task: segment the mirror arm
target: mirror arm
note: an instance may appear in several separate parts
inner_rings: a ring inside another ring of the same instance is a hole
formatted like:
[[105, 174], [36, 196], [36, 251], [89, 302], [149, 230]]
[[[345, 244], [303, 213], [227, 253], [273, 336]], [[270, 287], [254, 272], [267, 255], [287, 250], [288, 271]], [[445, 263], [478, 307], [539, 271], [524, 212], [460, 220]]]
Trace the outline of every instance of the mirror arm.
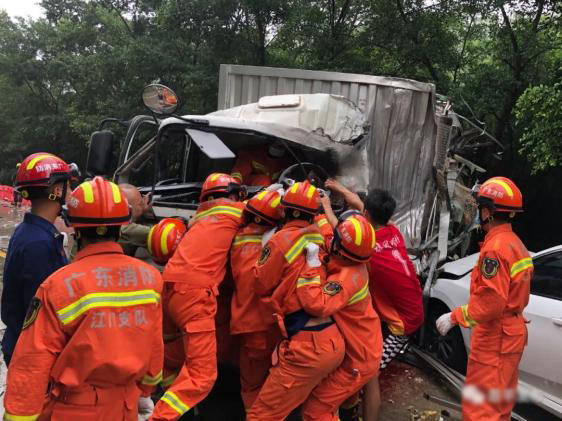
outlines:
[[[163, 131], [159, 130], [156, 138], [154, 148], [153, 150], [154, 168], [153, 180], [151, 192], [151, 197], [154, 197], [155, 188], [160, 170], [159, 153], [160, 142], [162, 136], [162, 132]], [[156, 121], [156, 116], [153, 115]]]

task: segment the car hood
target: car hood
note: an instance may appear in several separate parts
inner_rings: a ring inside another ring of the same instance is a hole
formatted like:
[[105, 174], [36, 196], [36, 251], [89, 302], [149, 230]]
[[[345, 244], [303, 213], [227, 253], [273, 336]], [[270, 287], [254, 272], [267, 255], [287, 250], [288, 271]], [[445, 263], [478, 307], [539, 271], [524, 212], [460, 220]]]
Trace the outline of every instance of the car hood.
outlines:
[[470, 272], [474, 268], [479, 256], [479, 252], [460, 259], [446, 263], [441, 268], [442, 273], [445, 272], [452, 275], [460, 277]]

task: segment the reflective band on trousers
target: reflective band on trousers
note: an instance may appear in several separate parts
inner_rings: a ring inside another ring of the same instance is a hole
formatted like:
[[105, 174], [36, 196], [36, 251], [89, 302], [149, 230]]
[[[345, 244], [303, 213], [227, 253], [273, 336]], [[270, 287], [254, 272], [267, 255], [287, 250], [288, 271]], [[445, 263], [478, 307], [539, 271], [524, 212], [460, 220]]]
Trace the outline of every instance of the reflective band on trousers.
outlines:
[[286, 260], [291, 263], [298, 257], [308, 242], [312, 242], [318, 244], [324, 245], [323, 235], [319, 234], [305, 234], [298, 239], [289, 250], [285, 255]]
[[161, 400], [168, 404], [168, 405], [181, 415], [182, 415], [190, 409], [188, 405], [184, 404], [177, 396], [176, 394], [170, 391], [168, 391], [162, 396]]
[[127, 307], [145, 304], [157, 304], [161, 296], [152, 289], [144, 290], [124, 292], [93, 293], [85, 295], [78, 300], [60, 310], [56, 311], [58, 316], [63, 325], [70, 323], [91, 308], [106, 307]]
[[471, 328], [477, 324], [477, 322], [473, 319], [470, 316], [468, 312], [468, 305], [462, 305], [461, 308], [462, 314], [466, 325], [470, 328]]
[[235, 207], [225, 206], [216, 206], [212, 208], [202, 212], [195, 215], [194, 220], [195, 221], [208, 216], [221, 214], [233, 216], [237, 217], [241, 217], [242, 211], [241, 209]]
[[157, 375], [153, 377], [148, 375], [148, 374], [144, 376], [141, 382], [141, 383], [145, 385], [154, 386], [161, 382], [162, 380], [162, 371], [160, 371]]
[[299, 278], [297, 281], [297, 288], [298, 288], [309, 285], [319, 285], [321, 284], [319, 276], [317, 276], [313, 278]]
[[24, 416], [18, 415], [14, 415], [7, 413], [5, 413], [3, 419], [5, 421], [33, 421], [37, 420], [40, 414]]
[[347, 305], [351, 305], [356, 303], [362, 300], [367, 297], [369, 293], [368, 284], [367, 282], [361, 289], [350, 298], [347, 304]]
[[533, 265], [532, 258], [528, 257], [520, 260], [513, 264], [510, 270], [510, 274], [512, 278], [516, 276], [519, 273], [526, 269], [533, 267]]

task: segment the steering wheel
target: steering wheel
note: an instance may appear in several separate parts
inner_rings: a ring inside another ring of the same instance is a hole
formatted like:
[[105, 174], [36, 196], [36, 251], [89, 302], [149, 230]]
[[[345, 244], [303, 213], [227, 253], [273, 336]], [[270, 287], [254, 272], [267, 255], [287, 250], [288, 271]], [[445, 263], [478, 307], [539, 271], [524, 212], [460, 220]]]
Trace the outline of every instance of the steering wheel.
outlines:
[[324, 188], [324, 183], [329, 177], [328, 173], [319, 165], [308, 162], [303, 162], [292, 165], [285, 169], [279, 176], [279, 183], [286, 185], [289, 178], [295, 181], [303, 181], [308, 179], [310, 181], [317, 187]]

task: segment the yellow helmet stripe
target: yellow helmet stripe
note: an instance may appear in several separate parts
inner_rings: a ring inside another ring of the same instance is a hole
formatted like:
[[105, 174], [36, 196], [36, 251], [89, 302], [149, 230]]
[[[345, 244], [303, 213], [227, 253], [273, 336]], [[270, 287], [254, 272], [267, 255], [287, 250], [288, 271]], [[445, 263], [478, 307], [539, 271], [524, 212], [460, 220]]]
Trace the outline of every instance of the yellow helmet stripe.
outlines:
[[307, 196], [309, 199], [313, 197], [315, 190], [316, 192], [316, 187], [312, 186], [311, 185], [308, 189], [307, 194]]
[[376, 244], [376, 238], [375, 231], [372, 225], [369, 222], [370, 231], [371, 229], [372, 238], [372, 242], [371, 247], [374, 248]]
[[513, 197], [513, 191], [509, 185], [505, 182], [502, 180], [493, 179], [486, 182], [484, 183], [483, 187], [489, 184], [490, 184], [494, 183], [499, 185], [504, 188], [507, 193], [510, 197]]
[[115, 184], [111, 182], [110, 183], [112, 189], [113, 199], [115, 204], [121, 203], [122, 199], [121, 194], [119, 187]]
[[290, 190], [291, 193], [296, 193], [296, 192], [300, 185], [300, 182], [296, 182], [298, 183], [294, 183]]
[[361, 245], [362, 239], [362, 230], [360, 222], [355, 218], [352, 217], [348, 219], [354, 226], [355, 230], [355, 244], [357, 245]]
[[211, 181], [215, 181], [217, 178], [221, 176], [221, 174], [220, 173], [216, 173], [211, 176]]
[[161, 249], [163, 254], [166, 255], [168, 254], [168, 249], [167, 242], [168, 236], [171, 230], [174, 228], [175, 224], [171, 223], [168, 223], [164, 228], [160, 241]]
[[272, 201], [270, 206], [273, 208], [274, 208], [278, 207], [281, 201], [281, 196], [278, 197]]
[[261, 192], [257, 195], [257, 199], [261, 201], [264, 198], [267, 193], [267, 191], [265, 190]]
[[147, 240], [147, 244], [148, 250], [151, 255], [153, 254], [152, 245], [152, 239], [154, 231], [155, 231], [156, 225], [155, 225], [150, 229], [149, 234]]
[[80, 185], [81, 189], [82, 188], [84, 195], [84, 201], [87, 203], [94, 203], [94, 195], [92, 185], [90, 182], [85, 182]]
[[55, 156], [50, 154], [42, 154], [38, 156], [37, 156], [30, 161], [27, 166], [26, 169], [29, 170], [33, 169], [37, 163], [45, 158], [55, 158]]

